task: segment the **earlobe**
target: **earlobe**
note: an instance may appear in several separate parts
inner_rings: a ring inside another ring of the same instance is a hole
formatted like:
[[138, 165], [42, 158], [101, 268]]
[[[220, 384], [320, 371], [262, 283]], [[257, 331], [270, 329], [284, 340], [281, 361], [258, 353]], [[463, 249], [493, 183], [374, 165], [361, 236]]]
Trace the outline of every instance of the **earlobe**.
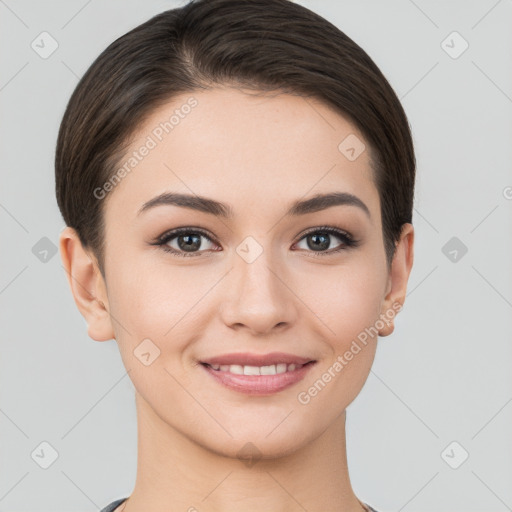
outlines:
[[407, 223], [403, 225], [400, 239], [397, 244], [387, 284], [388, 293], [383, 301], [381, 309], [381, 317], [385, 324], [383, 328], [379, 330], [379, 336], [385, 337], [391, 334], [394, 330], [394, 319], [404, 305], [408, 281], [412, 267], [414, 258], [414, 229], [411, 223]]
[[61, 231], [59, 242], [61, 258], [68, 282], [75, 302], [80, 312], [88, 324], [88, 336], [97, 341], [107, 341], [115, 337], [109, 312], [108, 300], [105, 283], [98, 267], [97, 262], [90, 252], [84, 249], [76, 232], [73, 228], [68, 226]]

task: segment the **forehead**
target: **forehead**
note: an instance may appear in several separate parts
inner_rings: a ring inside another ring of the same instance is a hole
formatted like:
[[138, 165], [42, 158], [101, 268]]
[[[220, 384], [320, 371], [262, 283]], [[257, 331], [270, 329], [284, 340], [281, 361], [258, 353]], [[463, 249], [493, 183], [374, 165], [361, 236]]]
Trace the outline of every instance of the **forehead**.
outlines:
[[251, 206], [276, 208], [276, 200], [288, 204], [297, 199], [320, 193], [336, 191], [351, 193], [359, 197], [374, 211], [378, 195], [371, 176], [369, 148], [357, 127], [319, 100], [286, 94], [266, 94], [230, 88], [219, 88], [181, 94], [157, 109], [146, 119], [134, 136], [129, 149], [116, 168], [126, 170], [107, 200], [113, 205], [106, 208], [134, 218], [143, 203], [162, 192], [174, 191], [211, 197], [232, 205], [236, 215], [241, 206], [246, 211]]

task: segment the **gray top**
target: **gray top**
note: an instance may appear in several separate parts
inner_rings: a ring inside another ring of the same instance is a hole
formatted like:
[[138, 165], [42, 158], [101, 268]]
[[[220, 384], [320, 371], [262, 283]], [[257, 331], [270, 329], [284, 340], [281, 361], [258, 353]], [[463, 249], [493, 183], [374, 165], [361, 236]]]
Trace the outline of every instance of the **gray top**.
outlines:
[[[117, 500], [113, 502], [99, 512], [112, 512], [120, 505], [129, 498], [123, 498]], [[370, 512], [378, 512], [374, 509], [369, 505], [365, 503], [365, 504], [369, 509]]]
[[103, 509], [99, 512], [112, 512], [120, 505], [129, 498], [127, 497], [128, 498], [119, 499], [113, 502], [108, 505]]

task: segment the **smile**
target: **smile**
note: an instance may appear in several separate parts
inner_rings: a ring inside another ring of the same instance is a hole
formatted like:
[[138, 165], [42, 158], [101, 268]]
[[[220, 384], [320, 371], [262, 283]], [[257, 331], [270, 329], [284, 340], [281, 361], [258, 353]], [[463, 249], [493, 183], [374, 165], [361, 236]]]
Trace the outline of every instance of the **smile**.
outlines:
[[211, 368], [216, 371], [228, 372], [233, 374], [242, 375], [275, 375], [293, 371], [301, 368], [305, 365], [299, 364], [291, 364], [281, 363], [276, 365], [260, 366], [225, 365], [210, 365]]
[[230, 390], [240, 393], [251, 395], [270, 395], [284, 390], [296, 384], [304, 378], [316, 361], [310, 361], [303, 364], [292, 363], [290, 364], [283, 363], [260, 366], [242, 365], [235, 364], [227, 365], [223, 365], [202, 363], [200, 366], [205, 369], [209, 376], [213, 378], [215, 382]]

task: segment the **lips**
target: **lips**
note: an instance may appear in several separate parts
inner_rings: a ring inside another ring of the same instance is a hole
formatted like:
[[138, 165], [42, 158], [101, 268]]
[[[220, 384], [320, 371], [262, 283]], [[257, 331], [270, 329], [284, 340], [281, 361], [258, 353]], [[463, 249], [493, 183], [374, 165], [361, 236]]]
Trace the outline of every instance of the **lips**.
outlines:
[[253, 395], [269, 395], [283, 390], [296, 384], [304, 378], [316, 361], [309, 358], [278, 352], [267, 354], [233, 353], [206, 359], [200, 363], [214, 380], [233, 391]]

